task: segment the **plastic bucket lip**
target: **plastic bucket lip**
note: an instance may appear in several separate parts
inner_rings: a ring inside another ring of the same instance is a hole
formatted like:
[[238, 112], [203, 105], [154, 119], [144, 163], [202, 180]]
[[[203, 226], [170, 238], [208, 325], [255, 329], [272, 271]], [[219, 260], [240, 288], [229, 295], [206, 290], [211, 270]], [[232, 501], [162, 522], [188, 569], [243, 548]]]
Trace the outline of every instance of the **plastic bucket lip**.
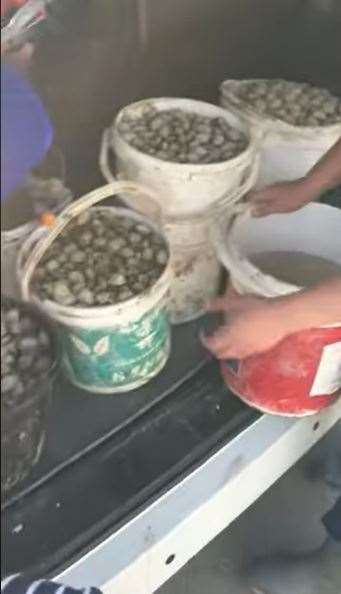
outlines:
[[[189, 98], [163, 97], [156, 97], [135, 102], [123, 107], [119, 112], [115, 118], [112, 127], [112, 140], [116, 139], [129, 149], [133, 154], [142, 156], [152, 164], [157, 164], [161, 170], [164, 167], [178, 169], [179, 167], [183, 171], [197, 173], [199, 167], [205, 170], [218, 171], [225, 168], [227, 162], [236, 167], [244, 159], [245, 153], [251, 150], [253, 137], [253, 133], [243, 121], [234, 114], [229, 113], [222, 107], [211, 103]], [[231, 124], [230, 120], [234, 120], [238, 127], [246, 136], [248, 143], [244, 150], [233, 158], [213, 163], [180, 163], [156, 157], [136, 148], [131, 144], [125, 140], [123, 135], [118, 131], [118, 125], [125, 114], [139, 107], [156, 107], [164, 102], [165, 107], [158, 110], [161, 112], [175, 107], [175, 103], [185, 111], [191, 111], [195, 113], [195, 103], [196, 105], [211, 109], [219, 116]], [[192, 104], [192, 110], [183, 108]], [[165, 106], [169, 102], [169, 106]]]
[[54, 325], [46, 315], [32, 303], [24, 302], [15, 299], [5, 295], [1, 295], [1, 302], [17, 308], [31, 316], [38, 322], [40, 327], [47, 331], [50, 341], [52, 353], [52, 361], [50, 367], [40, 375], [40, 380], [32, 391], [37, 392], [18, 405], [7, 411], [3, 410], [2, 413], [5, 421], [7, 417], [15, 416], [25, 411], [35, 403], [45, 397], [40, 393], [39, 386], [47, 381], [51, 381], [56, 376], [61, 359], [61, 344], [54, 329]]
[[[215, 229], [214, 240], [218, 256], [223, 266], [239, 281], [243, 283], [244, 281], [261, 295], [269, 297], [275, 297], [281, 295], [288, 295], [305, 289], [305, 287], [285, 282], [271, 275], [264, 273], [248, 259], [248, 255], [239, 250], [238, 245], [238, 235], [239, 231], [238, 224], [242, 225], [249, 222], [252, 218], [250, 212], [246, 211], [241, 213], [237, 217], [232, 213], [230, 218], [224, 221], [222, 225]], [[341, 212], [335, 207], [319, 203], [313, 203], [305, 206], [305, 209], [314, 209], [318, 208], [322, 212]], [[238, 279], [235, 273], [237, 260], [239, 264]], [[271, 284], [271, 294], [265, 294], [269, 289]], [[230, 266], [232, 261], [235, 266]], [[281, 217], [284, 215], [272, 215]]]

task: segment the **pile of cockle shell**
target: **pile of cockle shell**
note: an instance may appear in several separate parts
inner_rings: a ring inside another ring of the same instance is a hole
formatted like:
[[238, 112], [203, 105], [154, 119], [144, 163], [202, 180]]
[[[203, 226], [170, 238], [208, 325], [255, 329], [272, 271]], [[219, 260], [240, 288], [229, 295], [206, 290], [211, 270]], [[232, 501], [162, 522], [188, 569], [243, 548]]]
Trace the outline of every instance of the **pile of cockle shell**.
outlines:
[[110, 206], [92, 209], [81, 215], [67, 227], [48, 249], [35, 272], [33, 279], [34, 290], [40, 299], [48, 299], [64, 306], [74, 306], [87, 307], [113, 305], [127, 300], [149, 289], [158, 280], [166, 266], [169, 256], [168, 249], [162, 237], [149, 225], [129, 217], [111, 213]]
[[5, 301], [1, 306], [1, 410], [17, 406], [22, 403], [29, 392], [32, 396], [34, 390], [51, 366], [53, 362], [53, 354], [50, 336], [36, 318], [23, 309], [13, 304], [9, 304]]
[[[237, 98], [258, 113], [270, 116], [296, 126], [323, 126], [341, 123], [341, 99], [331, 94], [328, 90], [316, 87], [308, 83], [299, 83], [280, 80], [254, 81], [245, 81], [238, 86]], [[222, 92], [224, 97], [224, 84]]]
[[208, 117], [178, 109], [158, 110], [152, 107], [148, 107], [138, 116], [127, 109], [119, 120], [117, 128], [124, 140], [137, 149], [159, 159], [179, 163], [205, 164], [221, 162], [235, 157], [246, 149], [249, 141], [243, 132], [232, 126], [222, 117]]

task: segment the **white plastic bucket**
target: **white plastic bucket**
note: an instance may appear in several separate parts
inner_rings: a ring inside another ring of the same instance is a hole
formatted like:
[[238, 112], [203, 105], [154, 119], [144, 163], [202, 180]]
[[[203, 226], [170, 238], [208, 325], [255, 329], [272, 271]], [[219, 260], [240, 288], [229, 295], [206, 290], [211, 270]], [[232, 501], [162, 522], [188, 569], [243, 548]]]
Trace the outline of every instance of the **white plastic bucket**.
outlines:
[[[100, 157], [100, 164], [103, 175], [110, 182], [116, 181], [109, 164], [109, 152], [114, 151], [118, 179], [123, 177], [143, 184], [151, 189], [155, 200], [161, 209], [164, 230], [171, 247], [171, 259], [173, 270], [173, 278], [170, 295], [170, 314], [172, 323], [183, 323], [199, 317], [204, 314], [206, 301], [216, 295], [220, 284], [221, 268], [214, 251], [210, 236], [210, 228], [212, 217], [212, 210], [217, 207], [222, 211], [226, 211], [254, 185], [258, 174], [259, 157], [256, 145], [247, 125], [243, 124], [239, 118], [214, 105], [188, 99], [160, 98], [141, 101], [128, 106], [121, 111], [115, 119], [112, 126], [104, 132]], [[137, 118], [150, 107], [160, 110], [178, 109], [210, 117], [222, 117], [231, 125], [243, 131], [250, 141], [247, 148], [235, 158], [219, 163], [202, 165], [198, 164], [180, 164], [159, 159], [139, 151], [127, 143], [118, 131], [118, 125], [121, 119], [127, 112]], [[142, 199], [137, 207], [145, 214], [149, 214], [149, 202]], [[124, 200], [132, 206], [136, 206], [135, 200], [123, 195]]]
[[[325, 327], [308, 329], [290, 335], [268, 351], [240, 361], [236, 371], [225, 363], [222, 368], [226, 383], [245, 402], [263, 411], [278, 414], [300, 416], [314, 413], [334, 402], [340, 392], [341, 384], [341, 318]], [[312, 204], [296, 212], [286, 215], [275, 215], [255, 220], [246, 214], [216, 227], [215, 244], [221, 261], [229, 272], [232, 286], [239, 294], [252, 294], [264, 297], [275, 297], [298, 292], [302, 287], [283, 282], [269, 275], [265, 274], [250, 261], [250, 255], [274, 251], [295, 251], [318, 256], [341, 265], [341, 210], [329, 206], [318, 204]]]
[[253, 218], [246, 212], [235, 219], [231, 226], [231, 220], [221, 221], [215, 228], [215, 244], [220, 260], [230, 273], [232, 284], [239, 293], [251, 293], [262, 296], [271, 297], [290, 294], [303, 288], [279, 280], [262, 272], [248, 260], [248, 256], [269, 251], [296, 251], [323, 257], [341, 265], [341, 210], [327, 205], [313, 203], [295, 212], [285, 215], [281, 214], [260, 218]]
[[[166, 268], [162, 275], [150, 289], [120, 304], [108, 306], [86, 308], [62, 306], [49, 300], [42, 301], [30, 291], [30, 282], [35, 269], [46, 250], [71, 220], [98, 202], [121, 192], [146, 193], [146, 189], [129, 182], [118, 182], [98, 189], [76, 201], [59, 216], [51, 230], [47, 233], [37, 230], [22, 247], [18, 263], [18, 275], [21, 280], [22, 292], [24, 299], [33, 301], [49, 316], [58, 323], [63, 347], [63, 360], [68, 376], [74, 384], [92, 392], [105, 393], [127, 392], [141, 386], [157, 375], [167, 362], [170, 351], [170, 330], [168, 322], [167, 300], [171, 277], [170, 263]], [[142, 216], [130, 210], [113, 207], [103, 207], [110, 209], [111, 213], [124, 216], [139, 221], [153, 228], [156, 233], [161, 232]]]
[[[257, 186], [262, 187], [280, 181], [297, 179], [305, 175], [327, 151], [341, 136], [341, 123], [328, 126], [312, 127], [294, 126], [266, 115], [258, 114], [239, 99], [239, 90], [242, 85], [255, 81], [251, 80], [232, 80], [223, 81], [220, 88], [221, 97], [220, 102], [223, 107], [240, 118], [249, 125], [260, 144], [260, 166]], [[260, 79], [260, 83], [265, 81]]]
[[[253, 175], [254, 170], [258, 168], [258, 155], [256, 145], [248, 127], [240, 118], [215, 105], [195, 100], [178, 98], [157, 98], [144, 100], [129, 105], [120, 111], [110, 128], [106, 130], [103, 136], [100, 158], [100, 164], [102, 172], [107, 181], [111, 183], [115, 179], [109, 164], [109, 150], [114, 151], [116, 164], [116, 174], [118, 178], [130, 179], [154, 190], [164, 214], [172, 216], [191, 215], [201, 212], [225, 196], [226, 201], [245, 185], [247, 192], [249, 180]], [[151, 107], [160, 111], [177, 109], [209, 117], [222, 117], [232, 126], [244, 132], [250, 143], [241, 154], [232, 159], [218, 163], [208, 164], [181, 164], [163, 160], [139, 151], [126, 142], [118, 130], [118, 125], [127, 112], [132, 117], [139, 118], [143, 112]]]
[[[1, 274], [2, 292], [7, 295], [18, 298], [20, 295], [20, 291], [15, 274], [17, 256], [21, 246], [35, 229], [38, 227], [40, 210], [45, 201], [48, 205], [48, 209], [57, 214], [72, 201], [73, 195], [69, 189], [64, 186], [62, 181], [58, 179], [52, 179], [44, 180], [33, 177], [30, 177], [22, 188], [16, 193], [23, 193], [22, 200], [30, 200], [32, 203], [32, 210], [37, 217], [11, 229], [5, 230], [1, 230]], [[7, 209], [6, 201], [2, 208]], [[52, 208], [49, 206], [52, 202]]]

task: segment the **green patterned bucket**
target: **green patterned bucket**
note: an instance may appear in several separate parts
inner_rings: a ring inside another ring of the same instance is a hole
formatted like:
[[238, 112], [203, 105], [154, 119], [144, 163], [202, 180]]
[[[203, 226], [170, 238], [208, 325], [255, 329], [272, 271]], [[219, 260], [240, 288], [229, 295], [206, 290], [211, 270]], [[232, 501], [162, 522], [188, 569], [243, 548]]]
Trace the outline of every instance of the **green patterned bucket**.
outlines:
[[[161, 276], [150, 289], [120, 304], [86, 308], [63, 306], [48, 300], [40, 302], [34, 294], [31, 298], [57, 323], [63, 347], [63, 360], [66, 371], [72, 383], [92, 392], [107, 393], [127, 392], [142, 386], [158, 374], [167, 362], [170, 352], [170, 327], [167, 308], [168, 294], [171, 281], [171, 268], [169, 262]], [[64, 222], [60, 220], [45, 239], [37, 236], [36, 246], [30, 256], [22, 252], [23, 270], [23, 294], [28, 293], [27, 289], [34, 267], [53, 240], [79, 210], [75, 204], [63, 212]], [[125, 208], [110, 207], [111, 212], [131, 218], [151, 227], [160, 235], [159, 230], [141, 215]], [[113, 186], [107, 186], [90, 194], [86, 199], [94, 204], [105, 196], [115, 194]], [[121, 182], [117, 184], [117, 188], [130, 189], [136, 185]], [[32, 237], [30, 244], [35, 241]], [[27, 243], [26, 250], [30, 247]]]
[[[49, 306], [49, 315], [58, 322], [63, 348], [63, 361], [68, 375], [72, 383], [89, 391], [105, 393], [126, 392], [141, 386], [157, 375], [167, 362], [170, 351], [170, 329], [166, 304], [166, 300], [170, 279], [170, 272], [166, 270], [164, 274], [150, 291], [119, 305], [86, 309], [55, 306], [53, 313]], [[66, 313], [65, 309], [74, 310]]]
[[99, 392], [122, 392], [137, 388], [151, 379], [162, 369], [168, 358], [170, 350], [170, 341], [167, 312], [164, 307], [160, 304], [136, 320], [126, 324], [114, 324], [105, 328], [97, 328], [85, 329], [60, 325], [63, 348], [63, 358], [69, 375], [73, 383], [88, 390]]
[[106, 393], [125, 392], [141, 386], [157, 375], [167, 362], [170, 352], [170, 326], [168, 321], [167, 298], [171, 277], [169, 266], [153, 287], [148, 291], [117, 305], [87, 308], [66, 307], [47, 300], [43, 305], [44, 311], [57, 322], [63, 348], [63, 362], [69, 379], [76, 385], [92, 392]]
[[[109, 306], [101, 308], [93, 308], [92, 317], [72, 316], [62, 315], [60, 311], [49, 314], [58, 322], [63, 348], [63, 361], [68, 375], [72, 383], [92, 392], [112, 393], [129, 391], [143, 385], [158, 374], [167, 362], [170, 351], [170, 332], [166, 302], [166, 296], [169, 275], [165, 274], [160, 280], [149, 295], [142, 295], [118, 306]], [[106, 308], [106, 315], [101, 315]]]

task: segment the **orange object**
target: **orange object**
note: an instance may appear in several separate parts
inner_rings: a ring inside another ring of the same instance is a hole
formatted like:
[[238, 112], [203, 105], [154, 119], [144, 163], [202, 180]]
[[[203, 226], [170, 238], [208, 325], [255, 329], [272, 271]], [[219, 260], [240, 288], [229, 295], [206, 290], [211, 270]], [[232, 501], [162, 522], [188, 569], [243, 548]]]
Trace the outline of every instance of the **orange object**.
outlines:
[[54, 224], [56, 219], [56, 216], [51, 212], [46, 212], [42, 214], [40, 218], [41, 225], [51, 228]]

